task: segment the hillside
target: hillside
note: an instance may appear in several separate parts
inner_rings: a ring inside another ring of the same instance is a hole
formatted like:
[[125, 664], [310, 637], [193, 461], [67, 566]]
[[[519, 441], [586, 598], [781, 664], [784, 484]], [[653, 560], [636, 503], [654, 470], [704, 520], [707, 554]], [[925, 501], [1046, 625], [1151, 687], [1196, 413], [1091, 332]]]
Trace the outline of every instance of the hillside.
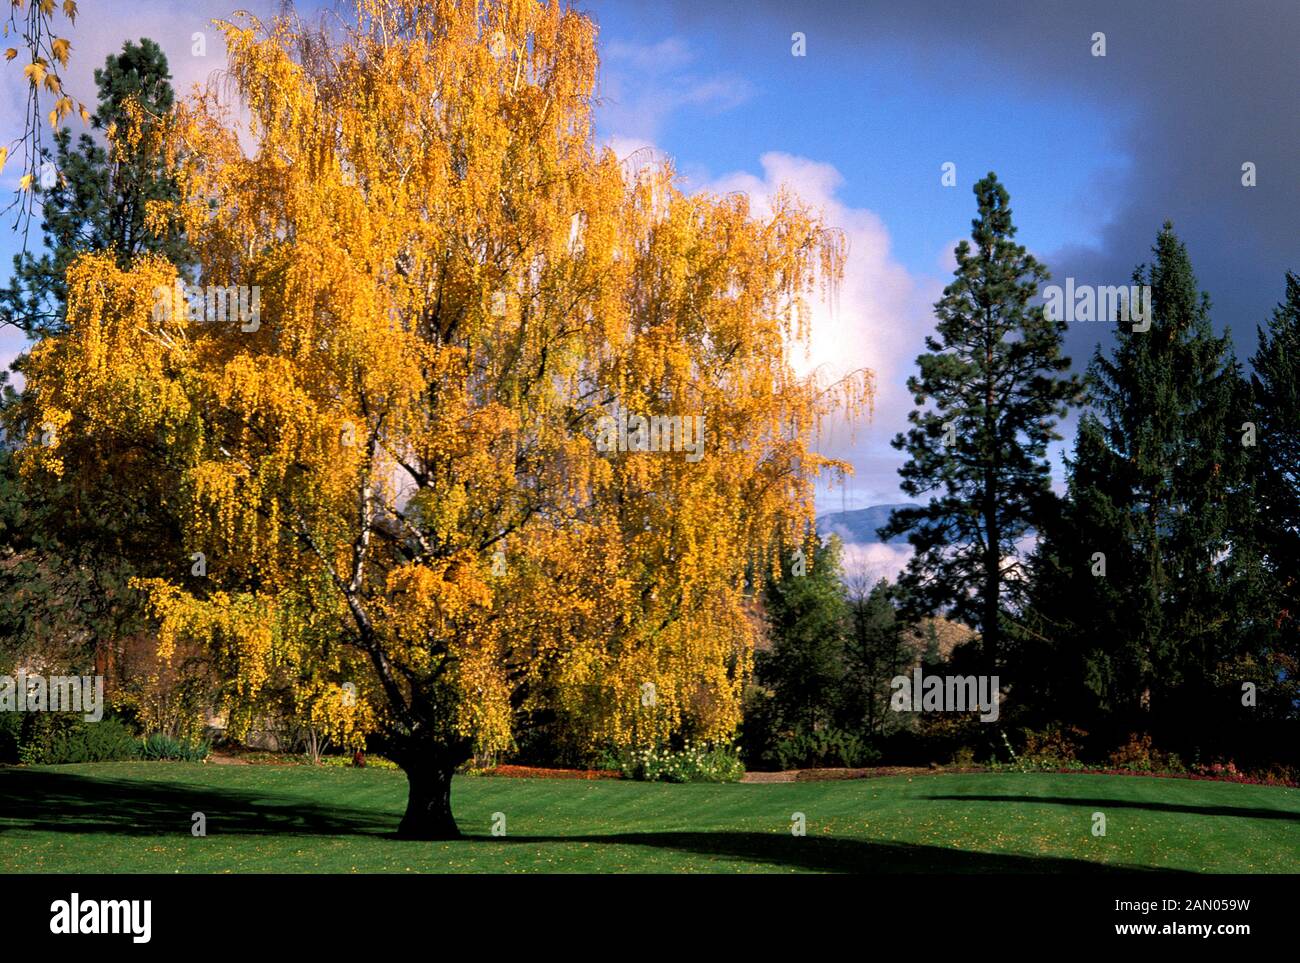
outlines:
[[[907, 503], [877, 505], [862, 509], [828, 513], [819, 517], [817, 521], [819, 533], [824, 536], [836, 534], [846, 543], [867, 544], [883, 542], [877, 535], [877, 529], [886, 524], [893, 510], [919, 506]], [[885, 544], [907, 544], [906, 536], [896, 536], [888, 540]]]

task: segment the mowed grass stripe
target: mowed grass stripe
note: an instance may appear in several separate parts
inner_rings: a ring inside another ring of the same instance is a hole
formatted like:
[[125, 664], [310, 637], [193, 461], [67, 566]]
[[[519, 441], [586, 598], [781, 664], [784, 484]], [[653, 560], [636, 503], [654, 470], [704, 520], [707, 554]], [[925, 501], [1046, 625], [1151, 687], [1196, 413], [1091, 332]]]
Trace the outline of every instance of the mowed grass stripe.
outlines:
[[[1087, 872], [1126, 868], [1202, 872], [1300, 872], [1300, 790], [1174, 779], [1062, 774], [948, 774], [827, 782], [721, 785], [671, 785], [628, 782], [457, 777], [452, 802], [466, 839], [445, 843], [407, 842], [392, 836], [405, 803], [406, 783], [400, 771], [297, 766], [225, 766], [175, 763], [109, 763], [0, 769], [0, 872], [688, 872]], [[206, 814], [208, 837], [191, 836], [191, 813]], [[807, 837], [790, 835], [793, 813], [806, 815]], [[493, 813], [505, 813], [506, 837], [491, 836]], [[1106, 815], [1106, 837], [1092, 836], [1093, 812]]]

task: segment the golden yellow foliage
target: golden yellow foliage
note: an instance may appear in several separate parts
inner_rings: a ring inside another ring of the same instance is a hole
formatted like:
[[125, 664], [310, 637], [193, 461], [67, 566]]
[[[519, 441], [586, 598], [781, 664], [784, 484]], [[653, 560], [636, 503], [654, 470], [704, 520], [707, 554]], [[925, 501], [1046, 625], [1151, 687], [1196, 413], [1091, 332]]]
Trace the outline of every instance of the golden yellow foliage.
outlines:
[[[868, 373], [832, 387], [795, 374], [788, 360], [808, 329], [807, 297], [841, 272], [842, 244], [797, 198], [782, 192], [766, 220], [754, 217], [744, 196], [683, 195], [668, 165], [631, 166], [592, 142], [591, 105], [597, 67], [595, 24], [559, 3], [534, 0], [362, 0], [344, 41], [325, 43], [292, 21], [224, 23], [232, 77], [251, 118], [251, 157], [214, 90], [197, 95], [156, 130], [182, 189], [179, 204], [151, 206], [150, 223], [183, 222], [207, 289], [243, 286], [261, 295], [257, 323], [174, 308], [175, 268], [147, 258], [120, 272], [107, 255], [81, 258], [68, 273], [70, 333], [34, 349], [27, 381], [41, 421], [58, 425], [53, 442], [25, 452], [26, 470], [63, 472], [85, 484], [131, 485], [131, 472], [165, 472], [187, 547], [207, 557], [207, 576], [147, 582], [163, 650], [182, 639], [206, 641], [230, 675], [233, 702], [250, 706], [277, 677], [297, 679], [299, 706], [350, 746], [377, 728], [446, 759], [510, 746], [516, 708], [552, 707], [584, 744], [652, 742], [683, 732], [709, 740], [735, 731], [755, 635], [743, 601], [770, 571], [776, 545], [803, 537], [811, 521], [813, 478], [836, 465], [812, 449], [822, 418], [870, 402]], [[701, 450], [605, 451], [597, 442], [603, 418], [626, 412], [700, 427]], [[108, 442], [133, 454], [104, 464], [93, 455]], [[352, 679], [360, 697], [345, 707], [338, 686]], [[116, 131], [114, 149], [131, 150], [133, 133]]]

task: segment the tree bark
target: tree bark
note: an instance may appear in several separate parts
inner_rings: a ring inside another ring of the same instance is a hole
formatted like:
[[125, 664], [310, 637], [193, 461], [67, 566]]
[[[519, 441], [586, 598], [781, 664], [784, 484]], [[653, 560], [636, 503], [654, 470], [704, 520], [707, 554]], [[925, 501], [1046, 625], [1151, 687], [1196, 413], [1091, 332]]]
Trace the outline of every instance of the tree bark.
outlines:
[[399, 838], [422, 840], [439, 840], [456, 839], [461, 835], [451, 810], [451, 784], [455, 766], [439, 758], [409, 758], [399, 761], [407, 776], [409, 785], [407, 807], [398, 829]]

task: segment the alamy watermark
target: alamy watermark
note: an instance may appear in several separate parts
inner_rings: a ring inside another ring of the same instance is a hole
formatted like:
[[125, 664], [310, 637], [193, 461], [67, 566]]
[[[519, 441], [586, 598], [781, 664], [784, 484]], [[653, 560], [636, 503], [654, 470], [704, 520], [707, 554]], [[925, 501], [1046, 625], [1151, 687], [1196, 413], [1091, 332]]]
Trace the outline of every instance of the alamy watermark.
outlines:
[[0, 675], [0, 712], [81, 712], [85, 722], [97, 722], [102, 719], [104, 702], [103, 696], [104, 676], [43, 676], [19, 671], [17, 676]]
[[82, 899], [79, 893], [73, 892], [68, 900], [57, 900], [51, 903], [50, 933], [58, 935], [100, 934], [117, 934], [130, 935], [135, 944], [149, 943], [151, 938], [152, 900], [104, 900]]
[[1064, 289], [1058, 285], [1047, 285], [1042, 291], [1046, 316], [1052, 321], [1083, 322], [1117, 320], [1132, 324], [1132, 331], [1139, 333], [1149, 330], [1152, 318], [1150, 285], [1112, 286], [1077, 285], [1072, 277], [1067, 277]]
[[252, 333], [260, 329], [261, 286], [233, 285], [229, 286], [213, 285], [185, 285], [178, 278], [173, 287], [157, 286], [154, 290], [153, 320], [159, 323], [185, 317], [194, 322], [223, 323], [238, 322], [242, 331]]
[[704, 452], [704, 417], [700, 415], [652, 415], [648, 417], [616, 409], [617, 414], [601, 416], [597, 422], [596, 448], [602, 452], [686, 452], [685, 461], [692, 463], [700, 462]]
[[999, 676], [924, 676], [919, 666], [913, 670], [912, 676], [896, 675], [889, 684], [894, 691], [890, 701], [893, 711], [960, 712], [980, 710], [980, 722], [996, 722], [999, 716]]

